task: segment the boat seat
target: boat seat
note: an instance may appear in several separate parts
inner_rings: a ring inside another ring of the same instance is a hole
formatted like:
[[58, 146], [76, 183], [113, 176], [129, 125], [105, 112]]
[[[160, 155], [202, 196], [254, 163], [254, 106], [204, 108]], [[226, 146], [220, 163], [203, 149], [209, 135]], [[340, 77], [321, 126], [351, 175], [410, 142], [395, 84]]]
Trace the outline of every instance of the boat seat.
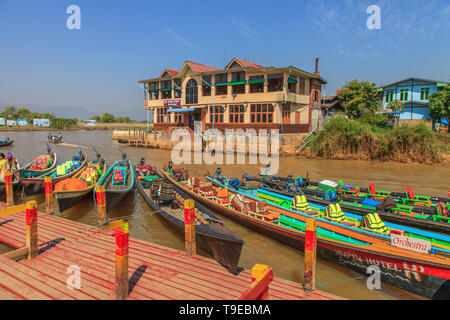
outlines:
[[264, 215], [264, 219], [270, 221], [274, 221], [279, 219], [279, 216], [277, 214], [272, 213]]
[[154, 179], [152, 182], [151, 189], [151, 193], [152, 197], [156, 197], [158, 194], [158, 192], [162, 183], [164, 182], [164, 179], [162, 178], [157, 178], [159, 179]]
[[112, 180], [112, 185], [115, 186], [125, 186], [126, 181], [127, 177], [126, 176], [127, 172], [126, 168], [115, 168], [114, 171], [113, 179]]
[[166, 204], [167, 203], [171, 203], [176, 197], [175, 193], [171, 185], [167, 183], [163, 182], [161, 185], [158, 197], [157, 196], [158, 203], [162, 203]]

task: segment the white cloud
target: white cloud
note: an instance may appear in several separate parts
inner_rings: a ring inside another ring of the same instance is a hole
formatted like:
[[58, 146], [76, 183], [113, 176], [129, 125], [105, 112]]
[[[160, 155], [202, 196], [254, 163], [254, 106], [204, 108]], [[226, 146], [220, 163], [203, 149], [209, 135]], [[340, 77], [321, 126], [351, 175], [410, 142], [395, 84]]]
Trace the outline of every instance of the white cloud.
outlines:
[[252, 37], [253, 33], [254, 33], [252, 29], [246, 23], [240, 19], [233, 17], [231, 22], [233, 26], [237, 28], [239, 33], [240, 33], [241, 38], [248, 38]]
[[199, 51], [196, 47], [189, 42], [187, 41], [180, 35], [171, 29], [167, 28], [165, 28], [164, 31], [169, 33], [170, 34], [178, 41], [184, 45], [197, 52]]
[[[380, 0], [374, 1], [370, 0], [360, 1], [347, 0], [343, 1], [333, 0], [311, 0], [307, 6], [307, 12], [314, 28], [322, 35], [325, 40], [330, 40], [338, 43], [339, 53], [348, 56], [374, 57], [386, 52], [387, 48], [397, 48], [401, 46], [409, 46], [422, 40], [426, 40], [431, 36], [449, 28], [450, 5], [441, 0], [430, 0], [426, 3], [407, 0], [392, 1], [388, 0]], [[366, 21], [369, 16], [366, 12], [367, 6], [377, 4], [381, 9], [381, 30], [367, 30]]]

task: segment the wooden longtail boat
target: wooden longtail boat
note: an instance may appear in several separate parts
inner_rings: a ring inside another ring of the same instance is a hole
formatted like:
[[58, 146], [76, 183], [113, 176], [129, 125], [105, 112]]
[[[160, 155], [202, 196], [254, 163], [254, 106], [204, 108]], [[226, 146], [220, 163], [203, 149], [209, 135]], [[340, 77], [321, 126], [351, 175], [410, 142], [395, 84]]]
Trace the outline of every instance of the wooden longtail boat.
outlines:
[[370, 209], [376, 209], [363, 203], [365, 199], [373, 199], [381, 204], [386, 198], [390, 197], [397, 205], [396, 211], [403, 211], [408, 213], [412, 212], [431, 215], [435, 214], [437, 207], [441, 201], [450, 210], [450, 198], [433, 196], [415, 195], [411, 188], [407, 187], [404, 193], [380, 190], [376, 190], [375, 186], [371, 183], [368, 188], [363, 188], [344, 184], [342, 180], [337, 183], [331, 181], [325, 180], [321, 182], [314, 182], [300, 176], [295, 178], [291, 177], [283, 177], [263, 175], [259, 177], [253, 177], [245, 173], [244, 176], [247, 180], [255, 180], [268, 185], [273, 188], [280, 189], [297, 189], [322, 198], [325, 192], [330, 194], [334, 192], [335, 195], [339, 186], [342, 190], [341, 202], [355, 205]]
[[94, 189], [94, 201], [97, 210], [96, 191], [98, 186], [102, 184], [105, 188], [105, 192], [106, 210], [108, 212], [114, 207], [133, 189], [135, 181], [134, 176], [134, 170], [130, 160], [126, 160], [126, 155], [123, 155], [123, 160], [116, 160], [98, 182]]
[[[97, 183], [106, 172], [107, 168], [106, 160], [100, 158], [100, 156], [98, 153], [97, 159], [89, 162], [84, 170], [77, 173], [70, 179], [75, 179], [80, 180], [84, 172], [90, 168], [99, 165], [101, 173], [97, 180], [90, 185], [86, 184], [86, 188], [75, 190], [56, 190], [56, 185], [53, 194], [57, 202], [57, 206], [56, 211], [60, 213], [72, 207], [78, 203], [90, 193], [91, 194]], [[64, 180], [60, 182], [60, 183], [64, 183]]]
[[12, 145], [15, 142], [12, 140], [4, 140], [6, 141], [1, 140], [0, 143], [0, 147], [4, 147]]
[[[420, 207], [426, 207], [428, 202], [435, 205], [442, 201], [442, 202], [446, 203], [450, 202], [450, 197], [444, 197], [421, 195], [415, 195], [411, 188], [407, 187], [404, 192], [400, 192], [377, 190], [373, 184], [369, 184], [368, 188], [350, 185], [345, 185], [342, 180], [335, 184], [343, 188], [344, 195], [354, 196], [356, 195], [363, 198], [372, 197], [383, 199], [389, 196], [393, 196], [394, 200], [402, 204]], [[324, 186], [321, 186], [321, 182], [310, 181], [308, 178], [299, 177], [293, 178], [292, 176], [286, 177], [270, 176], [264, 175], [260, 177], [265, 181], [282, 181], [295, 184], [301, 186], [314, 190], [318, 189], [322, 191]]]
[[[310, 207], [311, 211], [307, 212], [294, 209], [293, 196], [287, 196], [264, 189], [260, 189], [247, 186], [236, 188], [230, 188], [239, 193], [244, 194], [248, 197], [257, 200], [261, 200], [281, 207], [292, 212], [309, 216], [313, 214], [315, 219], [324, 220], [330, 220], [326, 214], [326, 205], [307, 203]], [[433, 241], [439, 250], [444, 250], [444, 254], [450, 254], [450, 235], [431, 232], [394, 223], [386, 222], [385, 225], [389, 230], [393, 230], [394, 233], [400, 233], [406, 236]], [[381, 234], [377, 232], [372, 232], [366, 228], [361, 228], [363, 217], [344, 211], [342, 213], [344, 218], [341, 222], [345, 227], [361, 233], [387, 240], [391, 240], [389, 234]], [[222, 177], [223, 181], [212, 178], [207, 175], [206, 178], [215, 185], [221, 187], [230, 187], [228, 183], [228, 179]], [[366, 216], [369, 212], [365, 212]]]
[[[237, 233], [233, 231], [218, 218], [196, 201], [195, 207], [196, 213], [196, 239], [200, 247], [231, 272], [236, 275], [239, 271], [238, 264], [244, 242]], [[183, 203], [185, 199], [191, 199], [188, 195], [175, 186], [167, 182], [173, 192], [172, 194], [168, 194], [158, 195], [152, 187], [156, 187], [165, 179], [159, 174], [154, 167], [146, 166], [142, 164], [135, 168], [135, 182], [139, 190], [149, 205], [155, 209], [162, 217], [176, 228], [180, 232], [184, 234], [185, 226]], [[145, 175], [148, 168], [155, 169], [150, 175]]]
[[[47, 153], [36, 158], [32, 161], [24, 166], [19, 172], [21, 178], [30, 178], [38, 176], [46, 173], [56, 168], [58, 160], [56, 152], [50, 153], [51, 151], [48, 147], [48, 149]], [[32, 169], [32, 166], [37, 160], [42, 158], [44, 156], [49, 156], [50, 158], [51, 163], [49, 167], [42, 169]]]
[[71, 177], [75, 175], [79, 172], [83, 170], [87, 163], [87, 156], [81, 154], [77, 156], [74, 156], [72, 161], [76, 164], [76, 169], [71, 170], [67, 173], [61, 174], [57, 174], [58, 166], [55, 168], [40, 175], [32, 177], [22, 177], [21, 181], [23, 186], [23, 192], [28, 195], [40, 194], [43, 190], [45, 179], [45, 177], [52, 177], [52, 184], [56, 184], [58, 182], [66, 179]]
[[[360, 231], [353, 230], [349, 227], [335, 222], [318, 219], [317, 223], [318, 227], [317, 248], [318, 255], [323, 258], [340, 264], [368, 276], [368, 268], [378, 267], [380, 271], [381, 281], [425, 297], [431, 298], [436, 295], [446, 291], [450, 299], [450, 259], [446, 257], [446, 252], [434, 249], [434, 254], [428, 254], [411, 251], [391, 245], [388, 241], [376, 236]], [[180, 180], [179, 175], [173, 175], [173, 171], [163, 171], [163, 175], [170, 181], [193, 198], [247, 226], [272, 238], [298, 249], [302, 249], [304, 245], [305, 231], [305, 222], [310, 216], [296, 212], [274, 204], [267, 203], [268, 210], [264, 215], [249, 211], [238, 211], [226, 200], [200, 192], [189, 186], [186, 180]], [[237, 196], [238, 192], [224, 186], [222, 190], [226, 190], [233, 197]], [[253, 200], [247, 196], [240, 194], [246, 199]], [[447, 244], [443, 250], [450, 248], [449, 244]]]
[[[304, 194], [309, 202], [321, 205], [326, 206], [332, 203], [339, 203], [342, 208], [347, 211], [359, 215], [365, 215], [368, 211], [375, 212], [384, 220], [391, 222], [436, 232], [450, 232], [450, 217], [445, 215], [435, 214], [436, 210], [436, 206], [428, 207], [412, 206], [399, 204], [395, 204], [392, 208], [386, 208], [386, 210], [378, 210], [377, 207], [363, 204], [365, 198], [361, 196], [343, 196], [339, 201], [333, 196], [334, 201], [326, 196], [332, 191], [318, 190], [314, 190], [307, 188], [293, 185], [289, 185], [285, 182], [280, 183], [273, 179], [269, 180], [257, 177], [252, 177], [245, 174], [245, 181], [256, 181], [264, 184], [261, 189], [265, 189], [269, 191], [291, 197], [291, 198], [297, 194]], [[224, 177], [217, 176], [218, 181]], [[447, 209], [450, 204], [446, 204]]]

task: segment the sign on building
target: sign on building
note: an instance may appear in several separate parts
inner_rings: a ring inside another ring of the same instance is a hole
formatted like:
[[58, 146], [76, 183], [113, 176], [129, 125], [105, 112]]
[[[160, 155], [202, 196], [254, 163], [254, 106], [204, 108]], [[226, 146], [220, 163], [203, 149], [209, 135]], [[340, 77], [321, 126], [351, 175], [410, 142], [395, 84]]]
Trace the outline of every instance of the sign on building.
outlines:
[[50, 119], [33, 119], [33, 126], [38, 127], [50, 127]]
[[17, 126], [17, 121], [13, 120], [7, 120], [7, 125], [10, 126]]
[[0, 118], [0, 125], [2, 126], [6, 125], [6, 119], [4, 118]]
[[180, 106], [181, 104], [181, 100], [179, 99], [172, 99], [170, 100], [164, 100], [164, 105], [165, 107], [169, 107]]
[[428, 253], [431, 249], [431, 242], [426, 240], [416, 238], [408, 237], [396, 234], [391, 233], [391, 244], [398, 247], [417, 252], [424, 253]]
[[29, 124], [27, 119], [19, 119], [17, 120], [18, 126], [28, 126]]

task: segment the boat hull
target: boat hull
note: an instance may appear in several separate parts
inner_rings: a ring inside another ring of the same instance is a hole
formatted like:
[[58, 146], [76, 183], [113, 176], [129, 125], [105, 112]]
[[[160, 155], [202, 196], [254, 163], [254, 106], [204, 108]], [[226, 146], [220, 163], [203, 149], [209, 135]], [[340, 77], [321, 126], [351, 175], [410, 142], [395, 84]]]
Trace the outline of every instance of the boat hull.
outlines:
[[58, 213], [64, 212], [65, 210], [69, 209], [74, 206], [82, 200], [87, 197], [89, 193], [91, 193], [94, 187], [78, 191], [62, 192], [54, 192], [54, 196], [56, 200], [57, 204], [57, 209], [56, 207]]
[[12, 139], [11, 141], [10, 141], [6, 143], [0, 144], [0, 147], [4, 147], [12, 145], [14, 142]]
[[[227, 239], [217, 234], [214, 234], [214, 230], [208, 230], [208, 226], [200, 225], [196, 227], [196, 240], [200, 248], [201, 248], [232, 273], [237, 275], [240, 271], [240, 268], [238, 268], [238, 264], [243, 246], [243, 240], [239, 241]], [[148, 195], [144, 190], [140, 182], [138, 181], [136, 175], [136, 180], [135, 182], [141, 194], [150, 206], [154, 209], [180, 233], [184, 234], [185, 230], [185, 226], [184, 221], [179, 220], [163, 211]], [[199, 204], [195, 205], [199, 208]]]

